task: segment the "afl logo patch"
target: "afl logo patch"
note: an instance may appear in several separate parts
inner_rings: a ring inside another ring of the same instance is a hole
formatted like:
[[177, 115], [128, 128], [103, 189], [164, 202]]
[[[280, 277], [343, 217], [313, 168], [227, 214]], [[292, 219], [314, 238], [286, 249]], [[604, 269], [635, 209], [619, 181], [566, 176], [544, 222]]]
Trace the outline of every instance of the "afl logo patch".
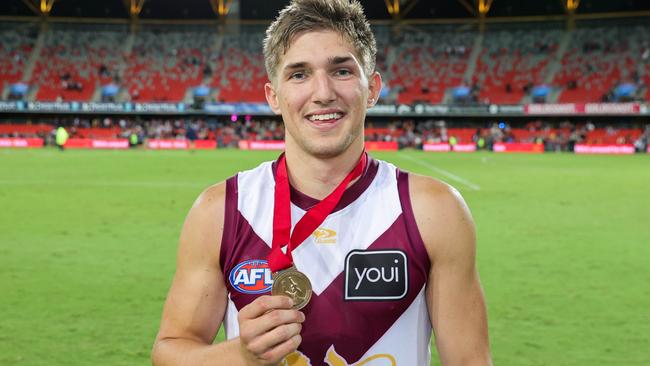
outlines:
[[271, 271], [266, 260], [261, 260], [256, 259], [252, 260], [248, 260], [240, 263], [231, 270], [229, 277], [229, 281], [233, 288], [241, 293], [250, 294], [258, 294], [270, 291], [273, 283], [272, 278]]

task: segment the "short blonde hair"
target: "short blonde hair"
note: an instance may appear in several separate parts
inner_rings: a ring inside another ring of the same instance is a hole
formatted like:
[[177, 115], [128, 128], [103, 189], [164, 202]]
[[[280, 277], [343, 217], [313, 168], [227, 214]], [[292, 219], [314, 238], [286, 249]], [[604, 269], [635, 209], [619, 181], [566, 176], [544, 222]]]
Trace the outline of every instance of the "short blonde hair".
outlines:
[[292, 0], [290, 4], [281, 11], [276, 19], [267, 29], [263, 48], [267, 75], [271, 81], [275, 82], [281, 57], [286, 53], [295, 37], [305, 32], [313, 31], [330, 30], [338, 33], [351, 43], [355, 50], [356, 56], [360, 58], [365, 74], [369, 77], [375, 69], [376, 55], [376, 43], [374, 35], [366, 18], [361, 5], [357, 0]]

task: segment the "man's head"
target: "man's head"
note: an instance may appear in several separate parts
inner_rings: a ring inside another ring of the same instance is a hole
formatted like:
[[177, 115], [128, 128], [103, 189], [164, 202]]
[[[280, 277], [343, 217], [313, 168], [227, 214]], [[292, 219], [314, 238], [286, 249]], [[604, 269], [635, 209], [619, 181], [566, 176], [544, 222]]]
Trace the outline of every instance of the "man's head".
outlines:
[[367, 108], [371, 107], [376, 103], [381, 87], [381, 76], [374, 70], [376, 49], [374, 37], [358, 2], [346, 0], [295, 0], [281, 12], [277, 20], [269, 27], [264, 47], [267, 68], [271, 82], [265, 85], [266, 98], [273, 112], [282, 115], [285, 127], [285, 140], [287, 153], [297, 150], [321, 158], [331, 158], [347, 152], [353, 154], [360, 153], [364, 147], [363, 128]]
[[266, 71], [271, 82], [276, 83], [279, 65], [283, 56], [297, 36], [305, 32], [330, 30], [336, 32], [349, 42], [355, 50], [356, 56], [361, 62], [366, 75], [368, 78], [375, 69], [376, 49], [376, 42], [374, 36], [363, 12], [363, 8], [357, 0], [293, 0], [290, 5], [283, 9], [277, 18], [266, 31], [266, 37], [264, 41], [264, 54]]

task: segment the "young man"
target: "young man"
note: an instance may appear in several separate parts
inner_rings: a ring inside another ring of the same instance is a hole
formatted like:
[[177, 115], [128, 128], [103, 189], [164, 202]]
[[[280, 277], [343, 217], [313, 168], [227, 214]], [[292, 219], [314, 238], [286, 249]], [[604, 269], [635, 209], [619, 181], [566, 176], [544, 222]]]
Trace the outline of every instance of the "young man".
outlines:
[[[197, 200], [187, 217], [180, 240], [177, 269], [165, 306], [160, 329], [152, 356], [155, 365], [375, 365], [429, 365], [431, 330], [435, 329], [437, 346], [443, 365], [491, 365], [484, 301], [475, 264], [475, 232], [470, 213], [457, 191], [431, 178], [404, 173], [389, 164], [370, 158], [364, 151], [364, 121], [367, 108], [373, 106], [381, 88], [381, 76], [374, 70], [376, 48], [373, 36], [359, 3], [353, 0], [294, 0], [268, 29], [264, 51], [270, 83], [265, 86], [266, 97], [274, 112], [282, 115], [286, 130], [286, 151], [277, 161], [265, 163], [206, 190]], [[228, 341], [211, 344], [222, 322]]]

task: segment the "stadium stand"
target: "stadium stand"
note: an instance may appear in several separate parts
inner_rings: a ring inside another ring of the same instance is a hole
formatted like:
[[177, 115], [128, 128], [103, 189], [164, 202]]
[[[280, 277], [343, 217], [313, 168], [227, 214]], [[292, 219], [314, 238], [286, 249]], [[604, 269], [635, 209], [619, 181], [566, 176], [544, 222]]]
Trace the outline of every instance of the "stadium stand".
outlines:
[[164, 30], [160, 28], [144, 29], [137, 33], [131, 52], [127, 54], [125, 62], [127, 66], [122, 78], [122, 84], [128, 91], [129, 99], [135, 101], [164, 101], [179, 102], [183, 100], [188, 89], [202, 84], [208, 59], [215, 53], [215, 32], [202, 28], [196, 28], [180, 30], [168, 27]]
[[[400, 33], [390, 39], [378, 37], [378, 48], [386, 54], [385, 65], [381, 65], [387, 73], [385, 80], [387, 85], [398, 90], [397, 103], [410, 104], [417, 102], [424, 102], [434, 104], [442, 103], [448, 88], [463, 84], [468, 61], [476, 34], [471, 32], [463, 31], [455, 31], [443, 28], [430, 26], [419, 26], [402, 29]], [[379, 33], [385, 37], [387, 32]]]
[[36, 26], [32, 23], [4, 22], [0, 24], [0, 94], [5, 98], [9, 98], [8, 91], [4, 92], [10, 85], [21, 81], [23, 77], [23, 72], [25, 68], [35, 44], [38, 32]]
[[[555, 126], [540, 120], [532, 121], [521, 127], [513, 128], [493, 123], [486, 127], [448, 127], [449, 123], [442, 120], [413, 121], [415, 120], [394, 120], [386, 124], [375, 125], [371, 122], [365, 130], [366, 141], [398, 142], [400, 148], [421, 148], [423, 143], [448, 143], [453, 136], [458, 143], [471, 144], [476, 143], [479, 137], [486, 139], [488, 144], [499, 143], [543, 143], [548, 151], [568, 151], [570, 142], [577, 143], [618, 145], [633, 144], [646, 134], [650, 136], [650, 129], [634, 128], [617, 128], [610, 126], [596, 128], [593, 124], [587, 123], [576, 124], [565, 122]], [[194, 129], [199, 139], [217, 141], [217, 147], [236, 147], [239, 140], [255, 140], [276, 141], [284, 139], [284, 130], [281, 123], [272, 118], [248, 119], [234, 123], [227, 120], [207, 120], [200, 118], [153, 118], [144, 120], [127, 118], [94, 120], [74, 118], [76, 119], [59, 121], [69, 129], [72, 138], [105, 139], [125, 138], [133, 132], [141, 136], [141, 140], [154, 139], [185, 140], [188, 128]], [[52, 136], [56, 124], [46, 123], [30, 124], [0, 123], [0, 137], [29, 138], [34, 137], [47, 138]]]
[[[603, 26], [596, 26], [588, 24], [583, 28], [576, 29], [572, 34], [571, 45], [562, 59], [562, 67], [554, 79], [554, 84], [563, 89], [558, 102], [607, 102], [620, 101], [615, 96], [615, 87], [628, 82], [641, 92], [645, 89], [650, 81], [650, 68], [648, 63], [650, 56], [650, 26], [642, 24], [635, 24]], [[648, 100], [648, 94], [638, 96], [634, 95], [628, 96], [625, 100], [644, 99]]]
[[[381, 100], [389, 103], [411, 104], [421, 102], [433, 104], [452, 103], [451, 93], [455, 88], [464, 87], [471, 97], [464, 102], [478, 103], [515, 104], [539, 101], [576, 103], [649, 99], [650, 92], [646, 85], [650, 82], [650, 25], [637, 21], [632, 23], [588, 24], [571, 32], [556, 23], [493, 25], [483, 34], [469, 26], [433, 25], [405, 25], [396, 28], [384, 25], [374, 25], [378, 47], [378, 67], [388, 88]], [[165, 101], [172, 102], [191, 101], [194, 88], [205, 85], [209, 90], [208, 100], [222, 102], [265, 102], [262, 86], [267, 80], [262, 55], [263, 25], [240, 25], [237, 29], [224, 31], [208, 25], [161, 26], [143, 25], [136, 33], [129, 33], [127, 25], [65, 24], [52, 23], [43, 35], [43, 46], [35, 48], [39, 31], [29, 22], [18, 27], [4, 26], [0, 30], [0, 75], [3, 88], [22, 79], [32, 52], [38, 52], [33, 70], [27, 77], [33, 93], [26, 99], [44, 101], [102, 101], [102, 87], [112, 84], [120, 91], [109, 100], [148, 102]], [[550, 91], [548, 99], [535, 100], [531, 95], [534, 88], [545, 84]]]
[[222, 47], [214, 67], [216, 73], [212, 81], [211, 86], [216, 89], [216, 101], [235, 103], [243, 101], [265, 103], [263, 86], [267, 79], [262, 52], [262, 44], [264, 36], [264, 27], [256, 26], [247, 26], [245, 31], [239, 34], [227, 33], [223, 36]]
[[518, 104], [522, 102], [525, 96], [530, 94], [533, 87], [544, 83], [549, 64], [557, 51], [563, 32], [558, 29], [532, 29], [528, 30], [520, 29], [509, 30], [487, 31], [484, 37], [482, 50], [477, 62], [476, 72], [473, 77], [474, 82], [480, 85], [479, 100], [487, 103], [510, 104]]
[[125, 30], [121, 31], [113, 27], [90, 25], [54, 25], [45, 36], [45, 42], [32, 74], [30, 83], [37, 86], [36, 100], [45, 101], [90, 101], [97, 89], [102, 85], [113, 82], [120, 72], [119, 68], [122, 63], [121, 45], [126, 36]]

